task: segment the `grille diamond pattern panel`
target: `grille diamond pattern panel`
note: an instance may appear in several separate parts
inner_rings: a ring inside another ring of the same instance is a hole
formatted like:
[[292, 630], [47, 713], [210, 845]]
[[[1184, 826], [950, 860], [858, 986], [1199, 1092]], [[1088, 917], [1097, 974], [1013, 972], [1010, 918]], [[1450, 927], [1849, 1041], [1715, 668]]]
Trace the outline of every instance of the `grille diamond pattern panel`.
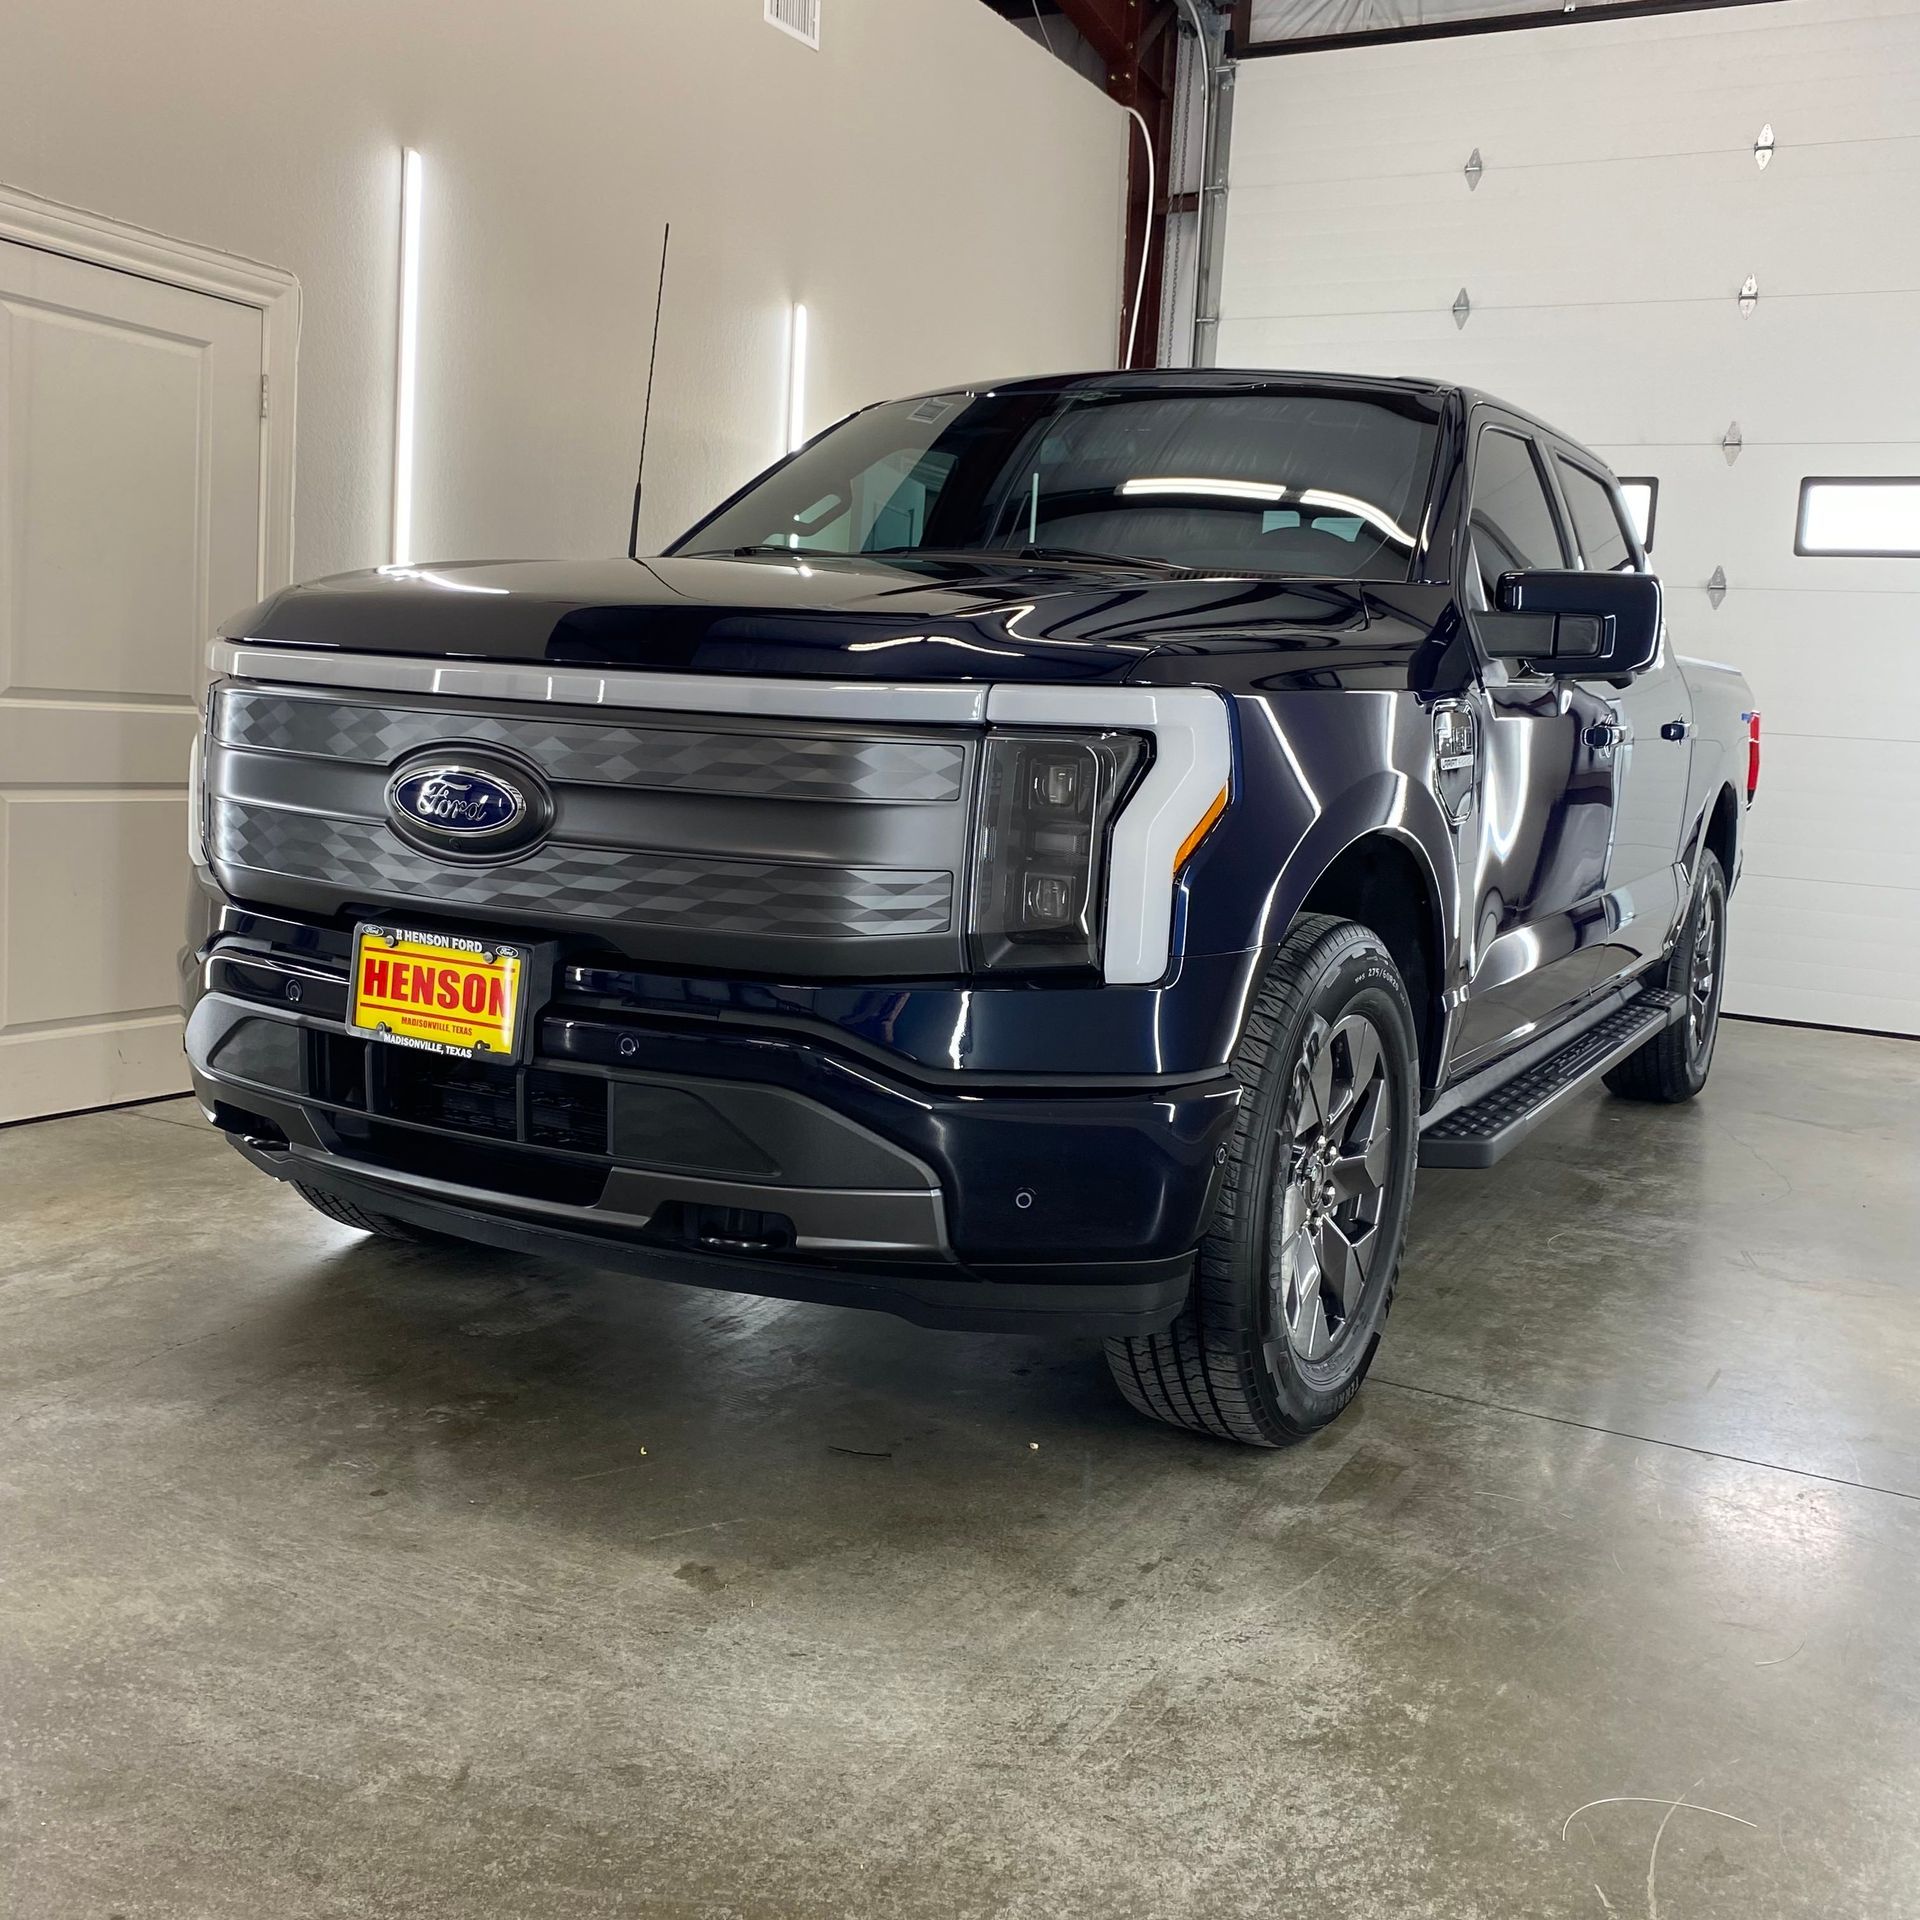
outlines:
[[410, 849], [382, 824], [320, 816], [216, 798], [209, 811], [213, 857], [222, 864], [324, 884], [349, 896], [542, 915], [552, 919], [587, 918], [660, 928], [688, 927], [704, 933], [775, 934], [804, 938], [895, 937], [946, 932], [951, 924], [953, 881], [950, 873], [695, 858], [651, 851], [590, 848], [548, 843], [521, 861], [489, 868], [457, 868]]
[[222, 743], [245, 749], [291, 753], [384, 766], [421, 747], [458, 742], [513, 748], [539, 766], [554, 782], [629, 786], [771, 798], [944, 803], [960, 799], [965, 775], [965, 749], [951, 742], [817, 737], [559, 721], [471, 712], [404, 709], [251, 690], [227, 690], [220, 696], [216, 730]]

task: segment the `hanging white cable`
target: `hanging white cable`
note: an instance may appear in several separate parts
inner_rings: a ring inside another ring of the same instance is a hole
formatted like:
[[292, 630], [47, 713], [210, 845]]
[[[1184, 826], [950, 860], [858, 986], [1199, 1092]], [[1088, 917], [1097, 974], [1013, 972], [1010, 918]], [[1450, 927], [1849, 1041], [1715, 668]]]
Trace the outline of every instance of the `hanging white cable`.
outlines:
[[1156, 187], [1154, 159], [1151, 136], [1147, 123], [1138, 109], [1130, 106], [1125, 109], [1140, 130], [1145, 145], [1147, 169], [1146, 220], [1143, 232], [1141, 257], [1123, 366], [1131, 368], [1136, 344], [1149, 260], [1155, 226], [1154, 208]]

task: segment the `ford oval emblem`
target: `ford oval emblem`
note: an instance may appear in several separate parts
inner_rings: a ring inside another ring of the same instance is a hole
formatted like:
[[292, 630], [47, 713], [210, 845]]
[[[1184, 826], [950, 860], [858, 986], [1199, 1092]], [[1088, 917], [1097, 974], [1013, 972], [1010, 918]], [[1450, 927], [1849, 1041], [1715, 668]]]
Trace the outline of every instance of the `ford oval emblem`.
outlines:
[[429, 755], [412, 758], [397, 769], [386, 791], [389, 820], [403, 838], [446, 857], [488, 857], [518, 848], [536, 837], [549, 822], [550, 804], [535, 775], [497, 763]]

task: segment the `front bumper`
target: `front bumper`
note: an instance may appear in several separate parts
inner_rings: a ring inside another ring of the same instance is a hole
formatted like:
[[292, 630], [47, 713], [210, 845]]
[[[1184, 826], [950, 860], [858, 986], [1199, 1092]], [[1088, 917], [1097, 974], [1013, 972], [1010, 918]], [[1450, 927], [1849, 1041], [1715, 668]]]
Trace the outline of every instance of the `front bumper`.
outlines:
[[547, 1005], [533, 1014], [534, 1054], [524, 1066], [477, 1065], [369, 1041], [347, 1032], [347, 935], [332, 929], [228, 910], [215, 937], [186, 956], [187, 1050], [201, 1104], [257, 1167], [420, 1225], [521, 1251], [735, 1291], [881, 1308], [927, 1325], [994, 1330], [1050, 1328], [1090, 1335], [1149, 1332], [1169, 1324], [1184, 1300], [1240, 1092], [1224, 1077], [1167, 1088], [982, 1086], [961, 1074], [927, 1085], [824, 1036], [639, 1017], [592, 994], [590, 973], [562, 967]]

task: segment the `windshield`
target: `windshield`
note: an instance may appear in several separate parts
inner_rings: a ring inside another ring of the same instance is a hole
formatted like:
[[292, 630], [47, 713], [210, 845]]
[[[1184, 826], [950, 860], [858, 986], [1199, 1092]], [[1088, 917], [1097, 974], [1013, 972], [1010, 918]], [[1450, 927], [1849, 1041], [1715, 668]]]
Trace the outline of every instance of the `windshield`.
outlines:
[[872, 407], [829, 431], [676, 543], [678, 554], [771, 549], [838, 554], [1018, 555], [1171, 564], [1209, 571], [1378, 580], [1406, 580], [1421, 526], [1434, 456], [1437, 402], [1412, 394], [1374, 397], [1276, 386], [1248, 391], [1107, 389], [945, 395]]

